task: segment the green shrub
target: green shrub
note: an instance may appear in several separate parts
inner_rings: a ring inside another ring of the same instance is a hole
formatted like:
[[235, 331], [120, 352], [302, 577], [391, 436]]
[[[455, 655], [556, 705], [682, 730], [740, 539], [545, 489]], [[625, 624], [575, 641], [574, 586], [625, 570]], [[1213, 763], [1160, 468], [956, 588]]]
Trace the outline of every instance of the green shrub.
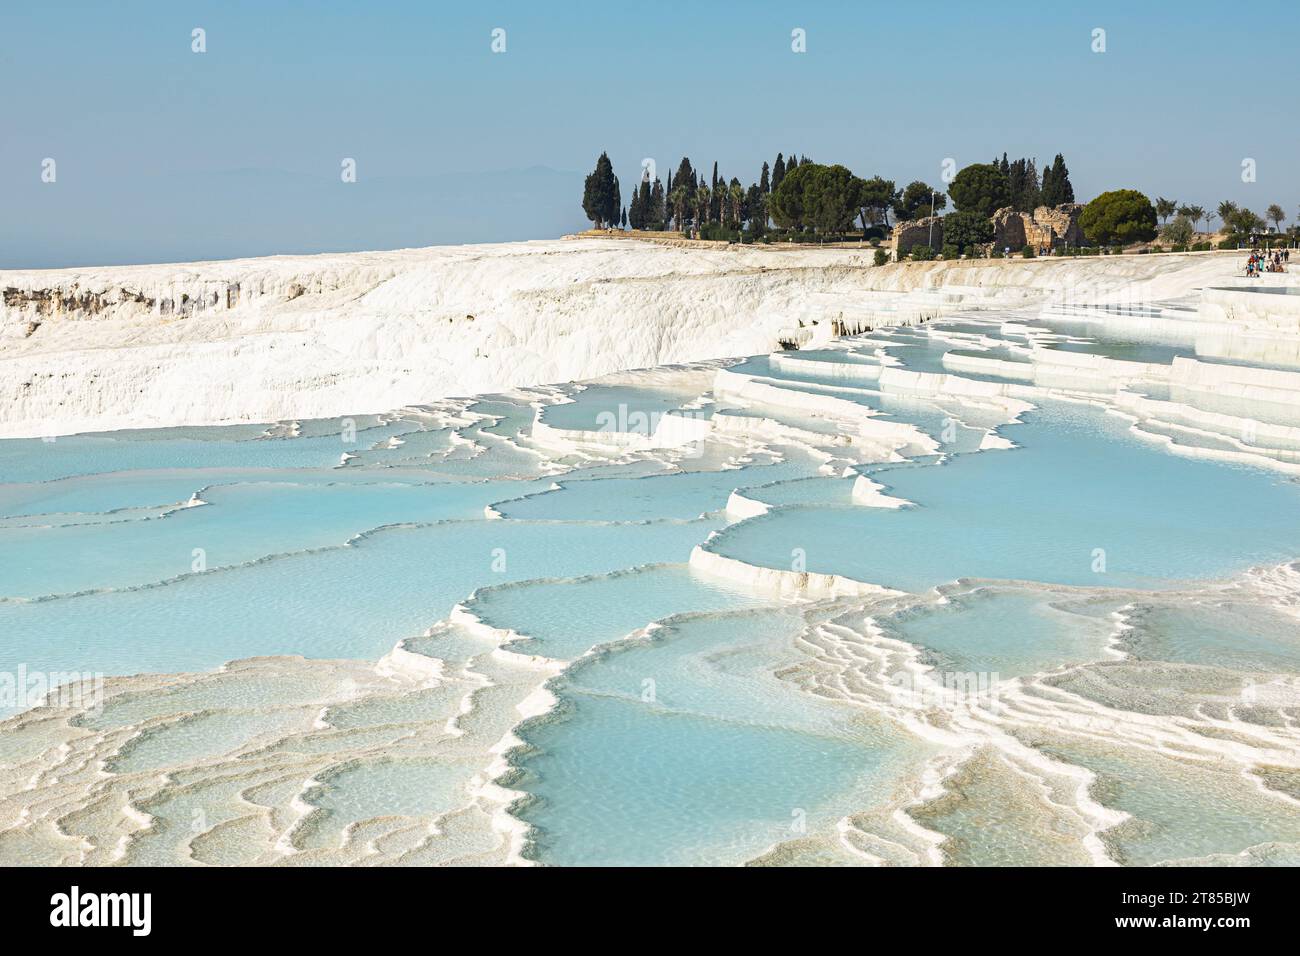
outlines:
[[1163, 228], [1160, 233], [1160, 237], [1174, 246], [1186, 246], [1190, 244], [1195, 234], [1194, 225], [1188, 216], [1181, 214]]
[[1027, 244], [1021, 249], [1021, 257], [1025, 259], [1033, 258], [1037, 255], [1034, 249], [1031, 245]]
[[910, 257], [916, 261], [928, 261], [934, 259], [934, 251], [927, 245], [918, 245], [911, 248], [910, 253]]
[[941, 257], [945, 260], [955, 260], [960, 258], [961, 253], [957, 246], [950, 244], [945, 244], [941, 251]]
[[877, 248], [874, 254], [874, 264], [877, 266], [881, 266], [889, 262], [889, 254], [885, 249]]
[[700, 229], [700, 238], [706, 240], [735, 242], [740, 238], [740, 234], [737, 230], [729, 228], [719, 223], [707, 223]]
[[994, 228], [990, 220], [975, 212], [955, 212], [943, 217], [943, 235], [946, 243], [960, 247], [981, 244], [992, 241], [994, 237]]
[[1158, 244], [1154, 244], [1156, 245], [1152, 245], [1148, 251], [1152, 253], [1163, 253], [1164, 251], [1163, 247]]

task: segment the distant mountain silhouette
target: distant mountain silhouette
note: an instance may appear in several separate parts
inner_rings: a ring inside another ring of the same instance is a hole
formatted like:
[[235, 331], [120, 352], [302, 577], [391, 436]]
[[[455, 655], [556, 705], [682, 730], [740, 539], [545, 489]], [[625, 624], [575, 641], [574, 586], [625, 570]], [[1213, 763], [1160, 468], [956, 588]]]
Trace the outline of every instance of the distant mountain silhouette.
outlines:
[[587, 226], [579, 204], [583, 175], [544, 167], [410, 177], [367, 177], [362, 165], [355, 183], [270, 169], [242, 169], [150, 178], [138, 181], [78, 179], [73, 170], [60, 168], [56, 184], [32, 181], [7, 192], [5, 217], [9, 226], [0, 233], [0, 269], [190, 261], [276, 254], [356, 251], [555, 237]]

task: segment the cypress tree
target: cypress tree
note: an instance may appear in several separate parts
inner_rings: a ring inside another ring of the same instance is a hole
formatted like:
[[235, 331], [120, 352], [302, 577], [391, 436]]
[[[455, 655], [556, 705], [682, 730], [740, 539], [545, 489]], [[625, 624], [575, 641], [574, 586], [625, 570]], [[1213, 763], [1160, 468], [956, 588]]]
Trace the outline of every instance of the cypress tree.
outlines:
[[602, 152], [596, 163], [595, 170], [585, 178], [582, 205], [584, 212], [595, 228], [601, 228], [606, 224], [615, 224], [618, 220], [621, 203], [617, 178], [613, 174], [612, 165], [606, 153]]
[[695, 177], [695, 173], [688, 158], [683, 157], [672, 180], [673, 186], [684, 187], [689, 195], [693, 193], [696, 185]]
[[762, 165], [761, 173], [758, 185], [759, 190], [765, 194], [770, 192], [769, 171], [769, 166], [765, 160]]
[[641, 193], [638, 191], [633, 193], [627, 216], [627, 221], [633, 229], [642, 229], [642, 216]]
[[775, 191], [784, 177], [786, 171], [784, 159], [782, 154], [778, 153], [773, 167], [771, 183], [771, 191]]
[[1049, 170], [1045, 170], [1043, 176], [1043, 204], [1051, 206], [1074, 202], [1074, 192], [1062, 154], [1057, 153]]
[[[709, 222], [721, 223], [722, 197], [719, 187], [718, 165], [715, 159], [713, 165], [710, 196], [710, 203], [708, 214]], [[725, 186], [725, 179], [722, 184]]]
[[1036, 167], [1036, 159], [1027, 159], [1024, 177], [1022, 203], [1025, 211], [1031, 211], [1042, 203], [1041, 190], [1038, 173]]
[[1017, 160], [1009, 164], [1007, 168], [1008, 188], [1013, 208], [1021, 210], [1020, 199], [1023, 188], [1023, 160]]
[[1059, 172], [1059, 176], [1054, 176], [1054, 181], [1057, 182], [1057, 187], [1062, 196], [1062, 202], [1067, 203], [1073, 203], [1075, 200], [1075, 195], [1072, 184], [1069, 177], [1069, 172], [1062, 156], [1058, 154], [1057, 160], [1060, 165]]
[[1035, 161], [1027, 158], [1020, 158], [1009, 162], [1006, 171], [1011, 206], [1019, 211], [1030, 212], [1040, 204], [1039, 187]]

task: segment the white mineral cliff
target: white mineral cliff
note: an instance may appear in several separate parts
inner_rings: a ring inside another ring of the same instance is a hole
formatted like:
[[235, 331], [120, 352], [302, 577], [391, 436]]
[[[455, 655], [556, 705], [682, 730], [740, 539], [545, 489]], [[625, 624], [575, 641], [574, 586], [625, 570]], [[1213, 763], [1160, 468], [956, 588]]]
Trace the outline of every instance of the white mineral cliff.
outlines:
[[1231, 256], [1161, 256], [1066, 260], [913, 263], [872, 267], [870, 249], [684, 248], [643, 242], [583, 239], [181, 264], [0, 272], [0, 437], [41, 436], [92, 430], [276, 420], [383, 411], [448, 396], [588, 378], [630, 368], [767, 352], [786, 340], [805, 347], [827, 341], [834, 333], [912, 321], [961, 310], [1031, 304], [1054, 295], [1132, 298], [1170, 297], [1229, 280], [1240, 264]]

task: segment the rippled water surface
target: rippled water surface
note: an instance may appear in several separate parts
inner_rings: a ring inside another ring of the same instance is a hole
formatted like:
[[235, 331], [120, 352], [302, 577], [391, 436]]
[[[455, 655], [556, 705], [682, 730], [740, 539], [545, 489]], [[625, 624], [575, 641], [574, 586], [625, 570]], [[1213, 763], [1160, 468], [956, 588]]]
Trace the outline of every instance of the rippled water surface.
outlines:
[[[974, 316], [928, 327], [882, 330], [823, 348], [342, 419], [0, 441], [0, 674], [9, 676], [0, 739], [0, 788], [25, 814], [0, 819], [0, 861], [93, 863], [1014, 864], [1294, 860], [1300, 844], [1300, 633], [1296, 618], [1300, 506], [1282, 432], [1300, 406], [1275, 390], [1262, 431], [1225, 417], [1231, 396], [1171, 390], [1166, 366], [1196, 355], [1187, 342], [1124, 335], [1115, 317]], [[1037, 382], [1054, 353], [1128, 362], [1130, 395]], [[97, 698], [39, 706], [42, 689], [85, 676]], [[651, 440], [662, 416], [677, 413], [699, 431]], [[949, 366], [971, 358], [997, 360], [968, 375]], [[93, 786], [76, 770], [90, 761], [106, 772]]]

